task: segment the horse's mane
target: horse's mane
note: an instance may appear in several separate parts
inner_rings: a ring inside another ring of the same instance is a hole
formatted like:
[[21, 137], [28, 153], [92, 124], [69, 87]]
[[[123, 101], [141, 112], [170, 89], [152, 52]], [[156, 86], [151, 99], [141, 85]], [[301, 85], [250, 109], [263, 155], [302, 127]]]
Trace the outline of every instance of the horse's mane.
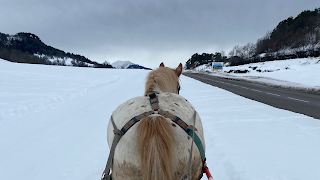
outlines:
[[158, 93], [165, 92], [178, 93], [177, 90], [177, 86], [179, 86], [179, 80], [175, 72], [175, 70], [167, 67], [160, 67], [154, 70], [149, 73], [146, 79], [145, 94], [145, 95], [153, 91]]

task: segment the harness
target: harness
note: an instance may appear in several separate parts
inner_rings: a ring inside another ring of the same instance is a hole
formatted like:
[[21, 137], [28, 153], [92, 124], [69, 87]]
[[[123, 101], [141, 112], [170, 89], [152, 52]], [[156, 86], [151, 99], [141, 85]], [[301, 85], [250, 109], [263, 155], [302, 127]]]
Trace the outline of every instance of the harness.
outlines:
[[[111, 117], [111, 121], [113, 125], [114, 129], [113, 131], [115, 135], [110, 152], [107, 164], [105, 169], [102, 175], [102, 180], [107, 180], [111, 179], [111, 174], [109, 175], [112, 162], [113, 161], [114, 151], [117, 144], [123, 135], [133, 126], [138, 122], [144, 118], [149, 116], [153, 114], [158, 114], [166, 118], [170, 119], [181, 127], [189, 136], [193, 138], [193, 141], [196, 145], [197, 146], [201, 156], [202, 161], [204, 167], [206, 161], [204, 149], [201, 141], [197, 134], [194, 132], [198, 130], [193, 126], [195, 125], [189, 125], [180, 118], [174, 115], [167, 111], [162, 111], [159, 106], [159, 101], [157, 96], [155, 92], [149, 94], [151, 108], [153, 109], [151, 111], [145, 112], [132, 118], [119, 130], [116, 126], [114, 122], [112, 115]], [[195, 123], [196, 116], [196, 112], [195, 110], [193, 117]], [[191, 165], [190, 158], [189, 160], [189, 166]], [[192, 151], [191, 150], [190, 157], [192, 156]]]

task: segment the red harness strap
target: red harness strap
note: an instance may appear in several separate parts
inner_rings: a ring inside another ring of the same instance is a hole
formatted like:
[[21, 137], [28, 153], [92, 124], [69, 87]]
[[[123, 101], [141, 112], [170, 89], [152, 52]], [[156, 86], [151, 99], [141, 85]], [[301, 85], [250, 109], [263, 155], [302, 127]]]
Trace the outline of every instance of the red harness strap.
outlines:
[[204, 169], [203, 167], [204, 172], [206, 175], [208, 179], [209, 180], [213, 180], [213, 178], [208, 168], [206, 162], [204, 165]]

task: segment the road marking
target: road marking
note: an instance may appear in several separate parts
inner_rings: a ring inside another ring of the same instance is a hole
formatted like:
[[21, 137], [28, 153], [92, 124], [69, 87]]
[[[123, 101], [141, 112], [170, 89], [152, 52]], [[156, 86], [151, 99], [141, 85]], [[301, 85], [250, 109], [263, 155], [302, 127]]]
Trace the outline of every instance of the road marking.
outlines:
[[242, 86], [241, 87], [245, 89], [249, 89], [249, 88]]
[[266, 92], [268, 94], [276, 96], [280, 96], [280, 95], [272, 93]]
[[257, 92], [264, 92], [259, 90], [254, 89], [250, 89]]
[[288, 97], [287, 98], [298, 101], [309, 103], [309, 101], [302, 100], [294, 98]]

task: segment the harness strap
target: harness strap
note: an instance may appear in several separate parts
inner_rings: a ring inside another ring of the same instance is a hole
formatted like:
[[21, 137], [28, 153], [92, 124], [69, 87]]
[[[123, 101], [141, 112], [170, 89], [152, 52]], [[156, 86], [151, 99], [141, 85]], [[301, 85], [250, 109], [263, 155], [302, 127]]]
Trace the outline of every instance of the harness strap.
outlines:
[[[191, 167], [192, 161], [193, 147], [194, 141], [192, 141], [190, 153], [189, 157], [188, 168], [187, 172], [184, 176], [183, 179], [185, 179], [190, 180], [191, 174]], [[196, 111], [194, 111], [194, 113], [193, 118], [194, 122], [193, 126], [195, 126], [196, 115]], [[194, 134], [194, 130], [193, 133], [191, 137], [193, 138], [195, 133]]]
[[[194, 132], [198, 130], [193, 126], [192, 125], [188, 125], [182, 120], [178, 117], [173, 115], [168, 112], [159, 110], [159, 114], [165, 117], [170, 119], [181, 127], [189, 136], [193, 138], [193, 140], [197, 146], [199, 150], [201, 157], [203, 163], [205, 163], [206, 157], [205, 159], [205, 154], [203, 146], [201, 141], [198, 135], [195, 133]], [[194, 137], [193, 135], [194, 133]]]
[[115, 135], [113, 140], [111, 148], [108, 159], [105, 170], [104, 170], [102, 175], [101, 180], [110, 180], [112, 179], [111, 175], [109, 175], [112, 163], [113, 163], [114, 154], [116, 146], [120, 139], [122, 135], [120, 135], [122, 134], [117, 132], [121, 132], [117, 129], [117, 127], [114, 122], [113, 117], [112, 115], [111, 117], [111, 121], [113, 125], [114, 129], [114, 131], [113, 129]]
[[[186, 123], [181, 119], [178, 117], [166, 111], [163, 111], [159, 109], [158, 99], [156, 95], [156, 93], [153, 93], [149, 95], [150, 99], [151, 107], [158, 107], [157, 109], [159, 114], [165, 117], [170, 119], [181, 127], [189, 136], [193, 138], [193, 140], [197, 146], [200, 153], [203, 164], [205, 163], [206, 159], [204, 149], [201, 141], [199, 137], [199, 136], [194, 132], [198, 130], [193, 126]], [[196, 116], [196, 110], [194, 115], [194, 116]], [[194, 119], [195, 121], [196, 117]], [[155, 112], [155, 109], [154, 110]]]
[[127, 122], [121, 130], [120, 133], [121, 131], [121, 136], [123, 136], [134, 124], [138, 122], [142, 119], [151, 115], [152, 114], [154, 114], [154, 111], [150, 111], [146, 112], [137, 116], [133, 117], [132, 119]]
[[159, 103], [158, 99], [156, 95], [156, 93], [152, 93], [150, 94], [149, 95], [150, 99], [150, 103], [152, 108], [154, 111], [158, 111], [160, 108], [159, 107]]
[[[189, 125], [183, 121], [183, 120], [176, 116], [166, 111], [164, 111], [160, 110], [159, 106], [159, 102], [155, 92], [149, 94], [151, 107], [152, 107], [152, 111], [150, 111], [146, 112], [134, 117], [130, 120], [123, 126], [121, 130], [117, 129], [113, 119], [113, 116], [111, 116], [111, 121], [113, 125], [114, 129], [113, 131], [115, 135], [113, 141], [108, 159], [108, 161], [105, 169], [102, 175], [102, 180], [109, 180], [111, 179], [111, 175], [109, 175], [112, 162], [113, 162], [114, 152], [117, 144], [121, 138], [131, 127], [142, 119], [156, 113], [170, 119], [177, 124], [191, 137], [192, 137], [193, 141], [197, 146], [200, 153], [203, 164], [205, 164], [206, 159], [204, 149], [201, 141], [197, 134], [194, 132], [197, 131], [197, 130], [194, 125]], [[196, 116], [196, 111], [195, 111], [193, 116], [194, 120], [194, 124], [195, 124]], [[192, 145], [193, 147], [193, 142]]]

